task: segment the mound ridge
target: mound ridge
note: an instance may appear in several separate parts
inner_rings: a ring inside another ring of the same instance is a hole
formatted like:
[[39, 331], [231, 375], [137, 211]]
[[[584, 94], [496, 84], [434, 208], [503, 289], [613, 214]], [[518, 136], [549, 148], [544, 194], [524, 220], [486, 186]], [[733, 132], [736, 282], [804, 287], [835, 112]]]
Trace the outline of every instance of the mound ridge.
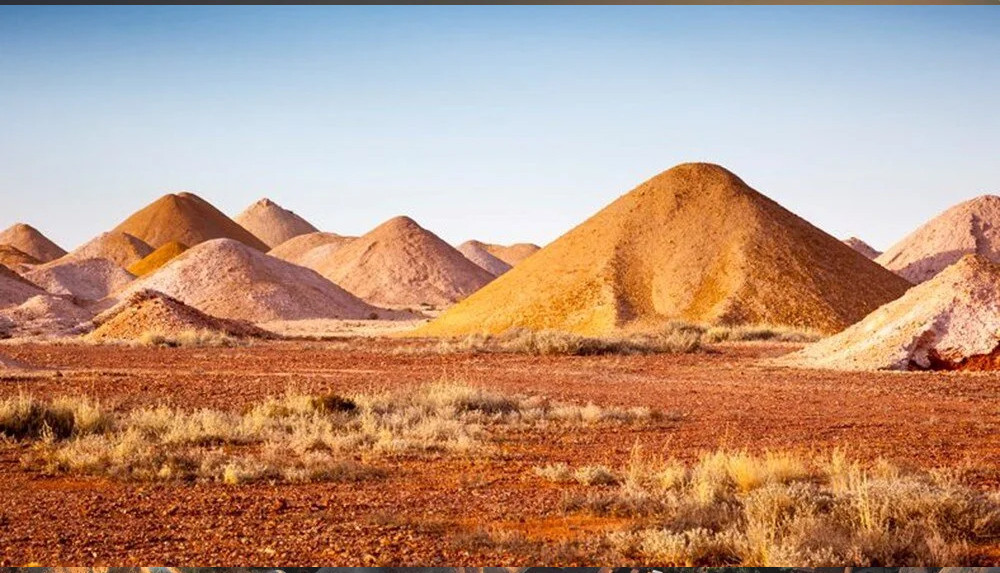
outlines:
[[262, 251], [268, 250], [267, 246], [258, 238], [203, 199], [192, 193], [182, 192], [165, 195], [130, 216], [116, 227], [112, 231], [127, 233], [144, 241], [154, 249], [175, 241], [189, 246], [193, 246], [212, 239], [225, 238], [235, 240]]
[[497, 244], [481, 243], [483, 247], [488, 252], [511, 266], [515, 266], [523, 260], [541, 249], [539, 246], [531, 243], [518, 243], [506, 246]]
[[37, 259], [41, 262], [49, 262], [65, 255], [66, 251], [50, 240], [32, 226], [22, 223], [17, 223], [0, 233], [0, 244], [9, 245]]
[[315, 262], [313, 267], [321, 274], [361, 298], [374, 304], [394, 306], [427, 304], [437, 306], [450, 304], [471, 294], [493, 279], [492, 275], [469, 260], [453, 247], [409, 218], [401, 216], [390, 219], [367, 233], [338, 248], [330, 256]]
[[317, 318], [365, 319], [376, 315], [381, 318], [391, 318], [402, 315], [371, 306], [311, 270], [269, 256], [240, 242], [229, 239], [215, 239], [192, 247], [156, 271], [139, 279], [119, 295], [119, 300], [141, 290], [150, 289], [162, 292], [209, 315], [221, 318], [260, 322]]
[[22, 265], [36, 265], [41, 263], [38, 259], [10, 245], [0, 244], [0, 264], [12, 268], [16, 268]]
[[123, 288], [135, 279], [133, 275], [110, 260], [102, 258], [72, 258], [61, 259], [36, 267], [25, 273], [25, 277], [52, 294], [72, 296], [84, 301], [98, 301]]
[[470, 240], [461, 244], [457, 248], [465, 257], [494, 276], [499, 276], [511, 268], [511, 265], [493, 255], [486, 249], [486, 245], [478, 241]]
[[[272, 256], [296, 264], [313, 268], [309, 261], [320, 260], [331, 254], [337, 249], [356, 238], [327, 232], [314, 232], [297, 236], [286, 241], [267, 253]], [[328, 247], [324, 250], [310, 256], [309, 253], [316, 251], [321, 247]]]
[[127, 267], [147, 256], [153, 251], [152, 247], [140, 239], [127, 233], [111, 231], [103, 233], [61, 258], [60, 260], [98, 258], [107, 259], [122, 267]]
[[702, 163], [681, 164], [645, 182], [414, 333], [418, 335], [451, 336], [483, 332], [498, 333], [514, 328], [563, 330], [588, 335], [601, 335], [627, 329], [656, 329], [672, 319], [711, 324], [766, 324], [835, 332], [858, 320], [879, 306], [904, 294], [909, 284], [756, 191], [721, 166]]
[[188, 247], [182, 243], [176, 241], [172, 241], [163, 245], [150, 253], [140, 260], [133, 263], [127, 268], [129, 272], [138, 277], [148, 274], [158, 269], [174, 258], [188, 249]]
[[234, 221], [243, 227], [266, 244], [269, 248], [273, 248], [296, 236], [319, 231], [314, 226], [297, 214], [280, 206], [269, 199], [263, 198], [250, 206], [234, 218]]
[[93, 319], [94, 329], [86, 335], [86, 339], [98, 341], [121, 340], [135, 340], [148, 333], [154, 333], [162, 335], [177, 335], [192, 331], [209, 331], [239, 338], [270, 338], [274, 335], [247, 322], [217, 318], [204, 313], [174, 298], [157, 291], [145, 289], [137, 291]]
[[856, 324], [839, 333], [779, 359], [779, 363], [801, 367], [824, 368], [843, 370], [892, 370], [969, 368], [974, 369], [1000, 369], [1000, 266], [981, 255], [965, 255], [962, 259], [927, 281], [913, 288], [902, 297], [881, 307]]
[[914, 283], [926, 281], [967, 254], [980, 254], [994, 261], [1000, 261], [1000, 197], [993, 195], [984, 195], [955, 205], [928, 221], [876, 258], [877, 262]]
[[878, 257], [881, 253], [862, 240], [853, 236], [843, 240], [844, 243], [867, 258], [873, 260]]

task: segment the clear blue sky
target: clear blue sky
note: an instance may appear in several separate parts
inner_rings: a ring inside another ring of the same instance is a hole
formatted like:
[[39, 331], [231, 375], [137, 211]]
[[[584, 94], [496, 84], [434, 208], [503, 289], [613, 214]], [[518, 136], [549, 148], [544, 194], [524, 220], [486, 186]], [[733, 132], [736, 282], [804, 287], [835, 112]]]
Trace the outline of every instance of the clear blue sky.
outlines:
[[109, 227], [166, 191], [193, 190], [231, 215], [266, 195], [328, 231], [357, 234], [396, 214], [408, 214], [447, 240], [550, 241], [640, 182], [681, 161], [719, 162], [771, 197], [835, 236], [856, 234], [882, 249], [954, 202], [985, 193], [1000, 193], [1000, 6], [968, 7], [0, 7], [0, 228], [20, 219], [33, 224], [68, 249]]

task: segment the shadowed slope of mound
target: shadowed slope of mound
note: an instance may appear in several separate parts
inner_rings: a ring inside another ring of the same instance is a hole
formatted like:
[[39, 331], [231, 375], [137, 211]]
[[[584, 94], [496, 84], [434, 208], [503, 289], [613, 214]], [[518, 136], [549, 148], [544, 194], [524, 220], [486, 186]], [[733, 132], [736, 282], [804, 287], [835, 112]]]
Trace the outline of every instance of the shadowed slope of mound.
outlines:
[[37, 295], [46, 294], [44, 290], [5, 266], [0, 265], [0, 308], [15, 306], [20, 305], [32, 297]]
[[134, 280], [133, 275], [110, 260], [102, 258], [89, 258], [83, 259], [71, 258], [57, 260], [34, 268], [24, 274], [28, 279], [52, 294], [72, 296], [84, 301], [98, 301], [121, 289]]
[[144, 241], [155, 249], [174, 241], [190, 246], [196, 245], [205, 241], [220, 238], [234, 239], [261, 251], [269, 250], [267, 246], [258, 238], [228, 217], [209, 203], [196, 195], [185, 192], [163, 196], [132, 215], [112, 230], [127, 233]]
[[263, 198], [250, 206], [234, 218], [234, 221], [243, 227], [266, 244], [269, 248], [273, 248], [297, 236], [318, 231], [314, 226], [297, 214], [280, 206], [269, 199]]
[[478, 241], [470, 240], [461, 244], [457, 248], [465, 257], [494, 276], [499, 276], [511, 268], [511, 265], [493, 255], [486, 249], [486, 245]]
[[41, 262], [49, 262], [65, 255], [66, 251], [47, 238], [32, 226], [22, 223], [17, 223], [0, 233], [0, 244], [9, 245], [37, 259]]
[[732, 173], [714, 164], [681, 164], [645, 182], [424, 327], [414, 334], [449, 336], [486, 332], [499, 333], [514, 328], [563, 330], [588, 335], [603, 335], [627, 328], [654, 329], [673, 319], [712, 324], [763, 324], [833, 332], [855, 322], [879, 306], [904, 294], [909, 284], [751, 188]]
[[875, 259], [880, 264], [914, 283], [926, 281], [967, 254], [980, 254], [994, 261], [1000, 261], [1000, 196], [985, 195], [955, 205], [927, 222]]
[[[313, 268], [311, 263], [321, 260], [357, 237], [345, 236], [327, 232], [314, 232], [292, 238], [268, 252], [269, 255], [298, 265]], [[322, 251], [319, 247], [325, 247]]]
[[486, 251], [511, 266], [515, 266], [523, 260], [541, 249], [539, 246], [531, 243], [518, 243], [507, 246], [497, 244], [481, 243]]
[[163, 336], [174, 336], [194, 331], [201, 332], [207, 331], [238, 338], [273, 338], [272, 334], [247, 322], [217, 318], [204, 313], [172, 297], [153, 290], [139, 290], [93, 319], [94, 329], [85, 337], [90, 340], [100, 341], [123, 340], [137, 340], [144, 335], [152, 333]]
[[36, 258], [10, 245], [0, 244], [0, 264], [13, 269], [23, 265], [37, 265], [41, 262]]
[[127, 267], [153, 252], [153, 248], [145, 242], [138, 238], [127, 233], [113, 231], [102, 233], [63, 257], [59, 261], [78, 260], [93, 258], [100, 258], [107, 259], [122, 267]]
[[391, 312], [371, 306], [311, 270], [269, 256], [234, 240], [216, 239], [191, 248], [158, 270], [138, 280], [117, 297], [121, 299], [141, 290], [150, 289], [162, 292], [212, 316], [255, 322], [325, 318], [337, 319], [402, 318], [406, 313]]
[[453, 247], [408, 217], [395, 217], [338, 249], [325, 259], [312, 263], [318, 272], [357, 296], [372, 303], [392, 306], [428, 304], [437, 306], [450, 304], [471, 294], [493, 279], [493, 275], [476, 265]]
[[837, 334], [813, 344], [800, 351], [778, 359], [779, 363], [794, 366], [845, 370], [912, 369], [1000, 369], [1000, 266], [979, 255], [966, 255], [956, 263], [929, 280], [913, 288], [902, 297], [881, 307], [856, 324]]
[[140, 260], [135, 262], [126, 269], [135, 276], [140, 277], [155, 271], [167, 263], [175, 257], [186, 251], [189, 248], [185, 245], [176, 241], [172, 241], [163, 245], [150, 253]]
[[881, 253], [859, 238], [853, 236], [843, 240], [844, 243], [867, 258], [873, 260], [878, 257]]

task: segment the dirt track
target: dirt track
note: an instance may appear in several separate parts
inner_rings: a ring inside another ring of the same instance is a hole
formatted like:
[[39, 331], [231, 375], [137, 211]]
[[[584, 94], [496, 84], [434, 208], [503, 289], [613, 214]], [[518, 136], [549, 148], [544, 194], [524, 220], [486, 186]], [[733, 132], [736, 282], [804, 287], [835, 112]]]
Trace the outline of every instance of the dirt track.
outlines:
[[479, 384], [506, 392], [537, 393], [561, 400], [612, 405], [645, 405], [676, 414], [652, 426], [525, 431], [499, 435], [499, 454], [481, 459], [447, 457], [380, 461], [388, 477], [363, 483], [299, 485], [137, 484], [94, 478], [47, 477], [20, 467], [21, 445], [0, 443], [0, 553], [6, 564], [134, 564], [192, 562], [242, 566], [269, 561], [303, 564], [520, 564], [532, 558], [469, 541], [480, 525], [519, 531], [531, 539], [563, 541], [616, 524], [562, 513], [558, 507], [566, 486], [555, 487], [532, 475], [534, 465], [555, 462], [623, 464], [636, 442], [650, 451], [690, 458], [701, 450], [720, 446], [825, 451], [838, 446], [859, 457], [883, 456], [898, 462], [923, 466], [967, 464], [982, 487], [997, 487], [1000, 463], [1000, 374], [851, 374], [771, 368], [760, 360], [789, 351], [791, 346], [749, 345], [725, 347], [714, 353], [673, 356], [585, 357], [536, 357], [493, 355], [412, 355], [392, 352], [403, 342], [364, 340], [347, 343], [273, 343], [233, 349], [155, 349], [57, 345], [0, 345], [0, 354], [59, 374], [0, 376], [0, 396], [26, 391], [38, 396], [84, 393], [121, 408], [164, 402], [190, 407], [235, 408], [290, 387], [306, 392], [371, 390], [447, 379]]

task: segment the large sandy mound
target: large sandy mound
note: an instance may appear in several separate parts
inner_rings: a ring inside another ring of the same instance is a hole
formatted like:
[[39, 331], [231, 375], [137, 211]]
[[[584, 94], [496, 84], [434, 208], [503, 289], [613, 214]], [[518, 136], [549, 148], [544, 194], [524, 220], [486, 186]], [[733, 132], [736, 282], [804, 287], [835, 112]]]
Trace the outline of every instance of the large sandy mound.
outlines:
[[17, 337], [66, 334], [82, 323], [91, 319], [92, 314], [87, 310], [62, 297], [45, 294], [40, 294], [30, 298], [19, 306], [0, 310], [0, 323], [6, 326], [2, 329], [6, 336]]
[[65, 256], [60, 260], [98, 258], [107, 259], [122, 267], [127, 267], [147, 256], [153, 251], [152, 247], [142, 240], [127, 233], [111, 231], [103, 233], [92, 239]]
[[15, 269], [24, 265], [37, 265], [41, 262], [36, 258], [10, 245], [0, 244], [0, 264], [10, 268]]
[[25, 277], [52, 294], [61, 295], [69, 295], [85, 301], [98, 301], [121, 289], [134, 280], [135, 276], [108, 259], [98, 258], [80, 259], [73, 258], [65, 260], [61, 259], [34, 268], [26, 273]]
[[909, 284], [754, 190], [730, 172], [714, 164], [681, 164], [647, 181], [414, 333], [448, 336], [482, 332], [499, 333], [515, 327], [564, 330], [587, 335], [602, 335], [622, 329], [654, 329], [673, 319], [712, 324], [766, 324], [833, 332], [852, 324], [882, 304], [903, 295]]
[[859, 238], [853, 236], [843, 240], [845, 244], [866, 257], [873, 260], [878, 257], [881, 253]]
[[204, 313], [172, 297], [153, 290], [140, 290], [132, 294], [111, 308], [93, 319], [94, 330], [87, 335], [86, 339], [99, 341], [120, 340], [136, 340], [145, 334], [152, 333], [168, 336], [194, 331], [209, 331], [239, 338], [269, 338], [273, 335], [247, 322], [217, 318]]
[[267, 246], [259, 239], [206, 201], [191, 193], [184, 192], [166, 195], [133, 214], [112, 231], [125, 232], [141, 239], [154, 248], [158, 248], [173, 241], [192, 246], [211, 239], [226, 238], [236, 240], [262, 251], [268, 250]]
[[875, 259], [879, 263], [914, 283], [924, 282], [965, 255], [973, 253], [983, 255], [994, 261], [1000, 261], [1000, 196], [985, 195], [953, 206], [924, 224]]
[[206, 242], [191, 248], [157, 271], [140, 279], [119, 295], [120, 299], [144, 289], [160, 291], [212, 316], [256, 322], [318, 318], [395, 318], [403, 315], [370, 306], [311, 270], [268, 256], [237, 241], [219, 239]]
[[461, 244], [457, 248], [464, 256], [488, 272], [495, 276], [501, 275], [513, 266], [493, 255], [487, 250], [486, 245], [478, 241], [470, 240]]
[[309, 233], [318, 232], [316, 228], [300, 216], [289, 210], [283, 208], [269, 199], [265, 198], [256, 202], [234, 218], [235, 221], [261, 240], [272, 249], [294, 237]]
[[968, 255], [933, 278], [913, 288], [902, 297], [879, 308], [863, 320], [838, 334], [815, 343], [800, 351], [782, 358], [778, 362], [795, 366], [855, 370], [896, 369], [1000, 368], [1000, 266], [979, 255]]
[[[302, 266], [312, 267], [305, 261], [321, 260], [357, 237], [345, 236], [327, 232], [314, 232], [292, 238], [267, 253], [272, 256]], [[322, 251], [318, 251], [319, 247], [328, 247]], [[314, 255], [309, 255], [312, 251], [317, 251]]]
[[172, 241], [163, 245], [150, 253], [140, 260], [133, 263], [127, 268], [129, 272], [138, 277], [148, 274], [158, 269], [174, 258], [187, 250], [187, 246], [176, 241]]
[[515, 266], [523, 260], [541, 249], [539, 246], [531, 243], [518, 243], [507, 246], [497, 244], [481, 243], [488, 252], [511, 266]]
[[5, 266], [0, 265], [0, 308], [4, 308], [21, 304], [30, 298], [40, 294], [44, 294], [44, 290], [29, 281]]
[[492, 280], [493, 276], [469, 260], [452, 246], [407, 217], [395, 217], [338, 249], [322, 261], [316, 262], [312, 268], [350, 292], [371, 303], [392, 306], [428, 304], [434, 306], [446, 305], [464, 298]]
[[48, 239], [32, 226], [18, 222], [0, 233], [0, 244], [9, 245], [37, 259], [41, 262], [48, 262], [65, 255], [66, 251]]

